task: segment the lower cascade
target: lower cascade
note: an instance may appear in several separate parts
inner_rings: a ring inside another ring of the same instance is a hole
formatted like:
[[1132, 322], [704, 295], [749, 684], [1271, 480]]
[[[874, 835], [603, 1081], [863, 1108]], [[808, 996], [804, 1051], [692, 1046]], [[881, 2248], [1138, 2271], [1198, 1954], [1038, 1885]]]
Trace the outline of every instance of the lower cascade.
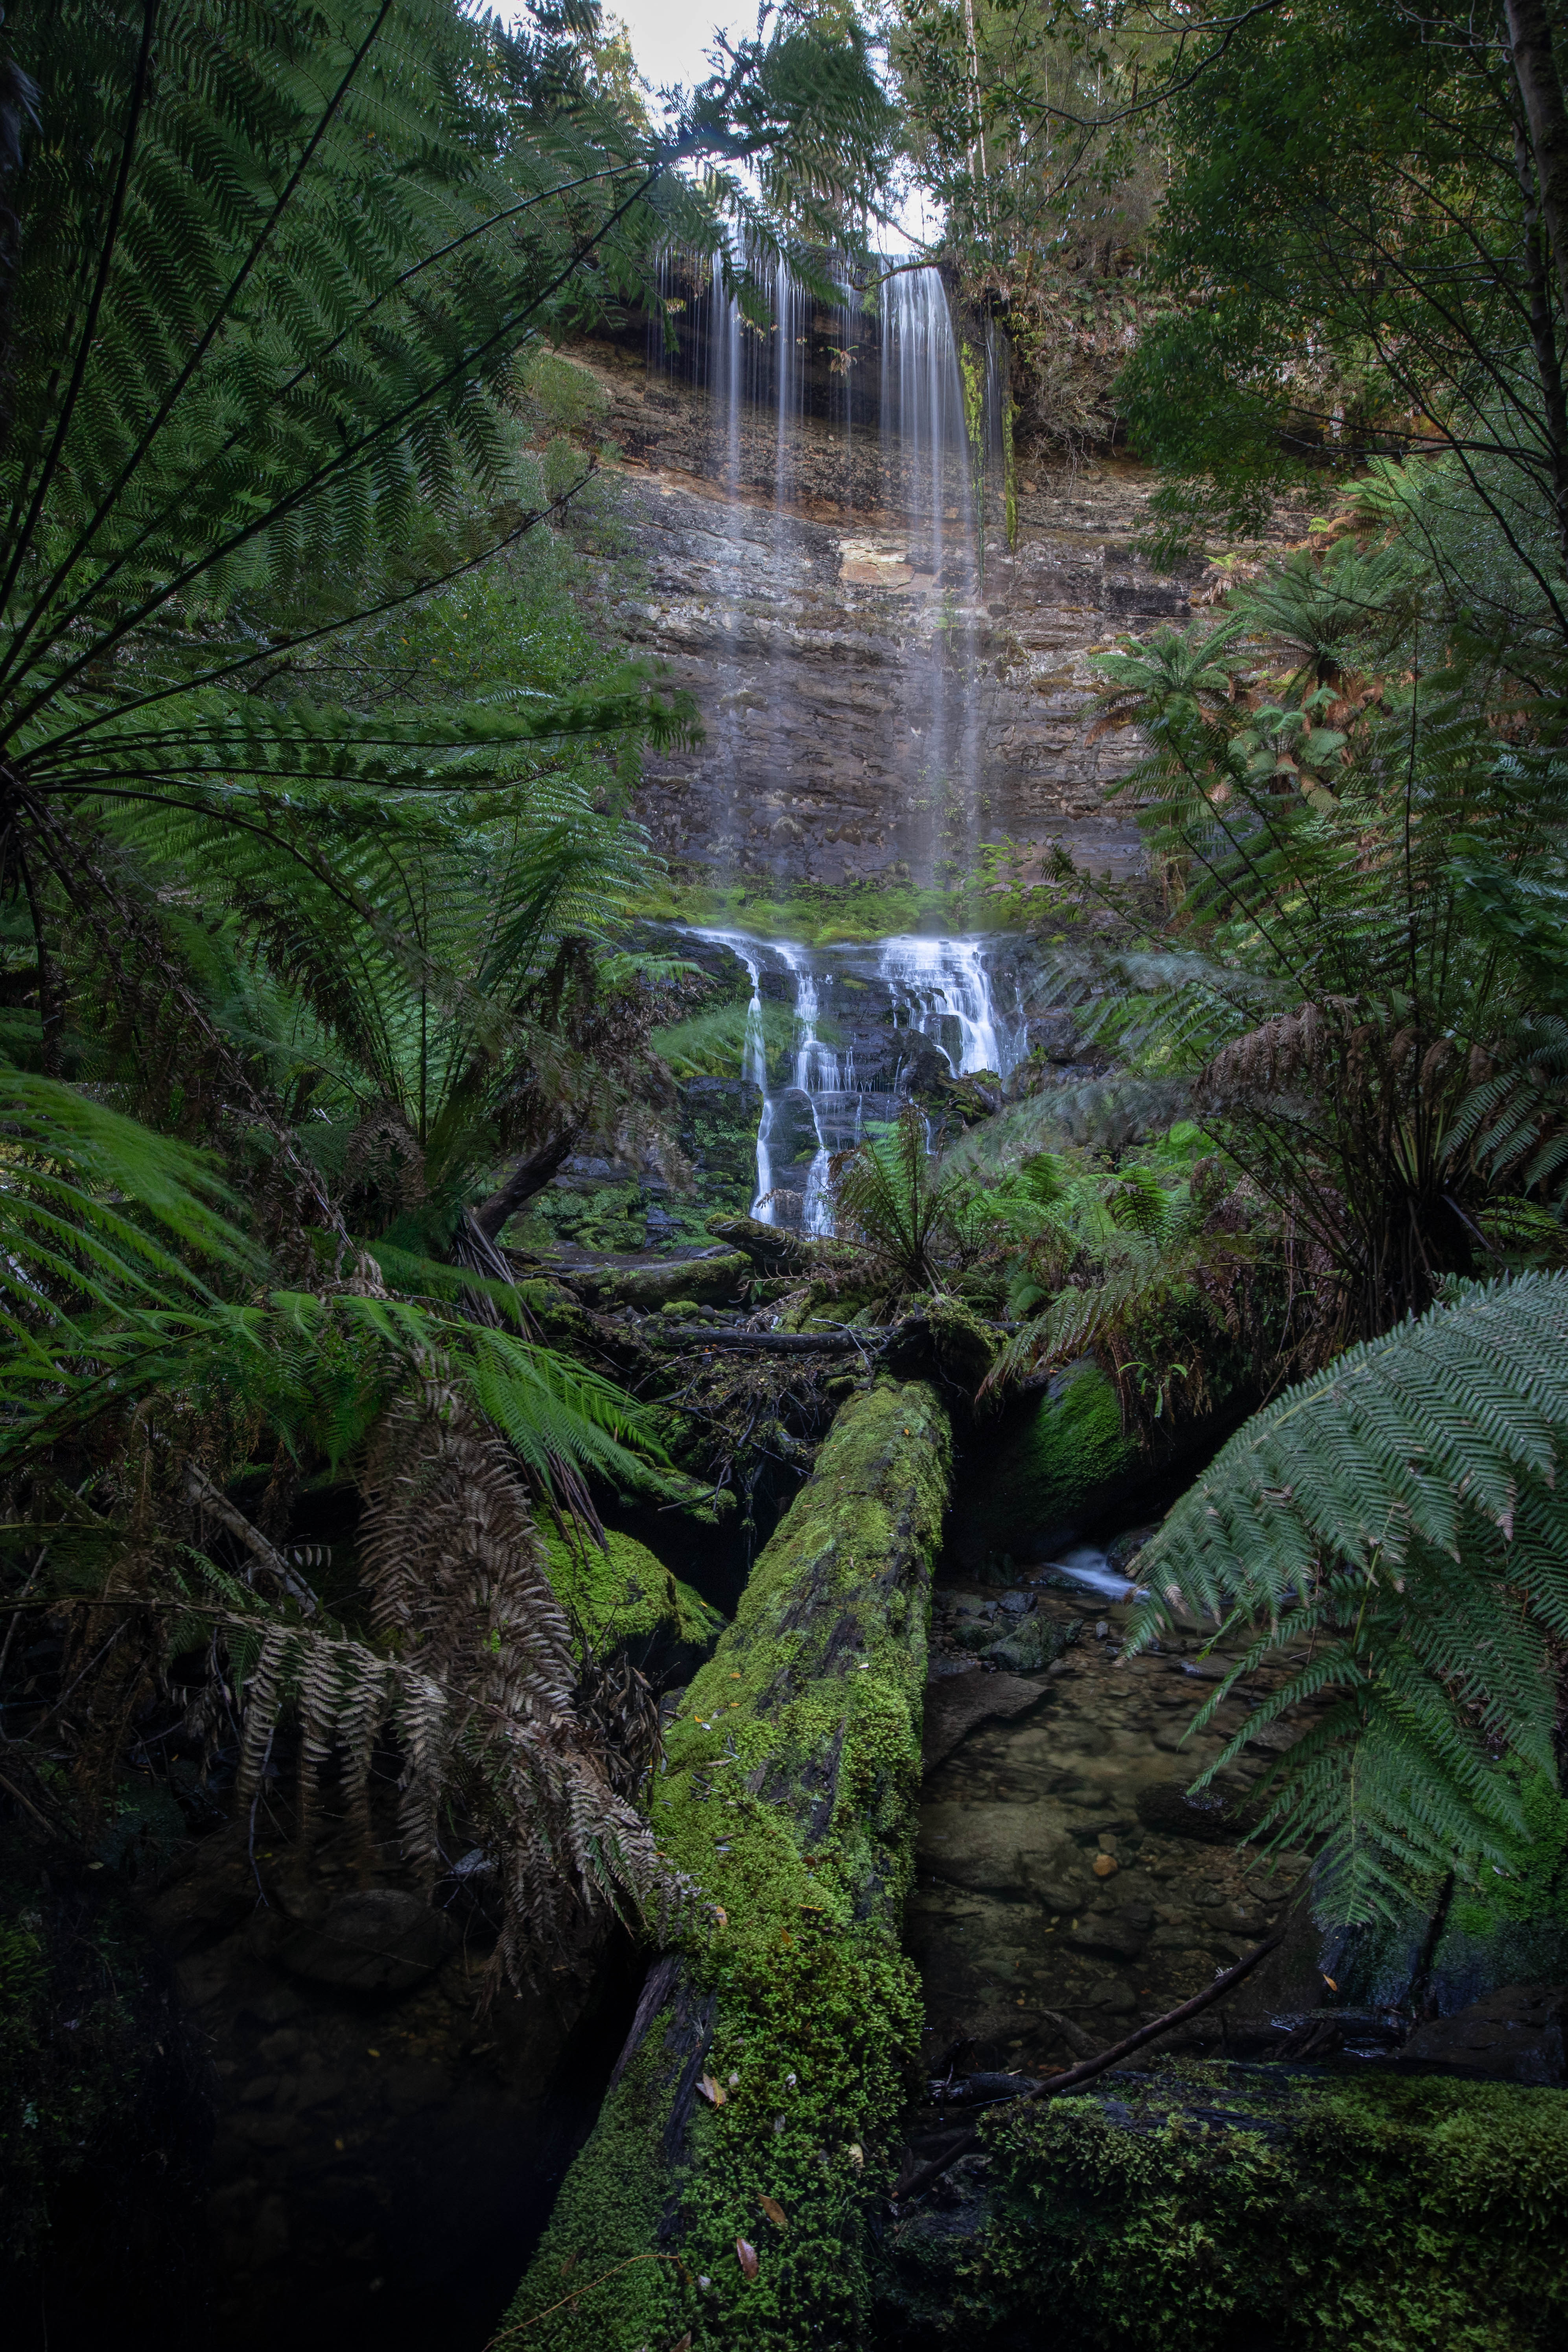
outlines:
[[[700, 929], [691, 935], [727, 949], [742, 962], [752, 987], [740, 1073], [757, 1086], [763, 1099], [757, 1139], [756, 1218], [813, 1234], [831, 1234], [834, 1225], [828, 1173], [832, 1157], [859, 1142], [868, 1121], [887, 1121], [931, 1076], [988, 1077], [1003, 1091], [1030, 1048], [1021, 969], [1007, 945], [972, 937], [897, 936], [856, 947], [814, 947], [755, 938], [739, 930]], [[789, 1013], [792, 1033], [769, 1051], [768, 1007]]]

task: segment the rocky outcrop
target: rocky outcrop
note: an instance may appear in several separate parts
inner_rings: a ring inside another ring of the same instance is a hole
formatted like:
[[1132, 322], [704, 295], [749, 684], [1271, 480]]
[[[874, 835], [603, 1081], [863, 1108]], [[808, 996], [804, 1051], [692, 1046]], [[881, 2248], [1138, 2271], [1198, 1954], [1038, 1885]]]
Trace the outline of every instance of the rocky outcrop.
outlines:
[[641, 339], [578, 349], [605, 396], [604, 438], [620, 453], [617, 517], [630, 546], [605, 564], [605, 585], [626, 637], [694, 692], [707, 735], [700, 748], [650, 757], [638, 808], [662, 853], [737, 873], [818, 885], [910, 871], [926, 880], [1003, 835], [1022, 846], [1026, 867], [1057, 842], [1092, 869], [1137, 871], [1142, 856], [1130, 812], [1105, 796], [1136, 755], [1127, 736], [1089, 740], [1090, 655], [1127, 634], [1186, 620], [1196, 572], [1163, 575], [1138, 551], [1154, 476], [1127, 457], [1018, 468], [1010, 544], [1002, 480], [994, 463], [981, 484], [982, 525], [963, 543], [961, 506], [950, 507], [939, 546], [874, 403], [875, 356], [863, 331], [846, 355], [863, 381], [850, 409], [822, 396], [781, 426], [773, 407], [727, 408], [714, 396], [703, 351], [684, 349], [674, 373], [650, 372]]

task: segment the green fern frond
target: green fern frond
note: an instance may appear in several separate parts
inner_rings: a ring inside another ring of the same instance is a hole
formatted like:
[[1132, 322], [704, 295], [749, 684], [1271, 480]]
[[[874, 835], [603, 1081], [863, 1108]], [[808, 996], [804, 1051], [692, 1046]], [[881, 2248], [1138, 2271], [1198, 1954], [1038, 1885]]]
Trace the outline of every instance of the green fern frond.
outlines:
[[[1340, 1701], [1274, 1768], [1268, 1823], [1276, 1838], [1322, 1838], [1337, 1916], [1365, 1919], [1386, 1908], [1402, 1871], [1502, 1859], [1518, 1807], [1501, 1757], [1552, 1770], [1554, 1684], [1549, 1643], [1568, 1631], [1568, 1495], [1558, 1475], [1568, 1437], [1568, 1275], [1524, 1275], [1510, 1282], [1457, 1288], [1450, 1299], [1378, 1340], [1357, 1347], [1252, 1419], [1176, 1507], [1139, 1559], [1151, 1593], [1135, 1612], [1131, 1641], [1149, 1642], [1174, 1606], [1252, 1637], [1203, 1717], [1273, 1647], [1310, 1641], [1312, 1660], [1265, 1705], [1263, 1721], [1332, 1689]], [[1235, 1762], [1247, 1734], [1234, 1739], [1205, 1778]]]

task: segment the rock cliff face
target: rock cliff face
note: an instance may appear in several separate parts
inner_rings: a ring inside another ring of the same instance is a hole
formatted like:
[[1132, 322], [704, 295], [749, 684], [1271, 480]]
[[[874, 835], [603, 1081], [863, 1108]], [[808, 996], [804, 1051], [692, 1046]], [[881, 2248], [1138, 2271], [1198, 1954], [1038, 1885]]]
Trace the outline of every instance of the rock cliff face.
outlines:
[[1187, 583], [1153, 573], [1132, 545], [1153, 478], [1131, 461], [1113, 459], [1052, 473], [1021, 465], [1016, 543], [1008, 547], [994, 465], [973, 526], [950, 466], [934, 514], [910, 493], [906, 457], [866, 395], [854, 404], [805, 401], [798, 412], [728, 403], [706, 381], [700, 350], [658, 373], [641, 350], [598, 343], [577, 352], [608, 394], [605, 436], [623, 454], [619, 509], [631, 545], [613, 581], [620, 622], [636, 647], [664, 659], [697, 698], [707, 737], [700, 750], [650, 761], [640, 811], [663, 855], [784, 882], [831, 884], [893, 870], [941, 881], [984, 842], [1008, 836], [1037, 857], [1053, 840], [1098, 870], [1133, 870], [1141, 858], [1130, 813], [1104, 795], [1135, 754], [1125, 736], [1089, 741], [1089, 655], [1126, 633], [1188, 616]]

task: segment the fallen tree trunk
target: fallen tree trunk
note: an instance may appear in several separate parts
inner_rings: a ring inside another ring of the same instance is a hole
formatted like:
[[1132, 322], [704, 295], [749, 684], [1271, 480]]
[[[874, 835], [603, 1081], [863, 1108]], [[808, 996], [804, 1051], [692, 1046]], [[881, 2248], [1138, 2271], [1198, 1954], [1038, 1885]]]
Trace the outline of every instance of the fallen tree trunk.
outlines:
[[661, 1329], [650, 1336], [659, 1347], [699, 1348], [708, 1351], [742, 1353], [814, 1354], [873, 1353], [889, 1338], [889, 1328], [802, 1333], [746, 1331], [729, 1327], [696, 1328], [689, 1327]]
[[551, 1181], [574, 1150], [579, 1130], [574, 1126], [557, 1132], [537, 1150], [519, 1161], [500, 1188], [471, 1212], [476, 1225], [485, 1239], [495, 1242], [512, 1215]]
[[924, 1384], [881, 1384], [846, 1405], [823, 1447], [816, 1471], [757, 1562], [734, 1623], [684, 1698], [652, 1811], [661, 1852], [691, 1886], [688, 1907], [651, 1973], [593, 2137], [576, 2161], [497, 2345], [526, 2352], [665, 2352], [689, 2331], [691, 2347], [858, 2345], [868, 2321], [870, 2221], [888, 2194], [907, 2062], [918, 2055], [921, 2013], [916, 1973], [900, 1948], [902, 1906], [913, 1869], [930, 1576], [946, 1495], [949, 1434], [944, 1411]]

